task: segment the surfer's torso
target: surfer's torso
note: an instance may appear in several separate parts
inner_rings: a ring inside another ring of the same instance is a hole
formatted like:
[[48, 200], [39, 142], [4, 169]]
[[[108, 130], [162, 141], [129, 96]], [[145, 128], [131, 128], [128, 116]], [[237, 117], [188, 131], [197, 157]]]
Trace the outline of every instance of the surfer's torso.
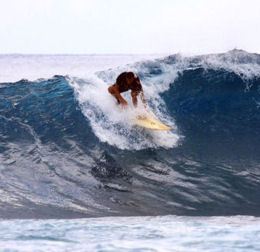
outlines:
[[139, 78], [132, 72], [123, 72], [117, 77], [116, 82], [115, 84], [109, 87], [108, 88], [108, 92], [116, 98], [117, 102], [123, 106], [125, 106], [128, 104], [126, 100], [122, 97], [120, 93], [125, 92], [129, 90], [131, 90], [132, 101], [133, 101], [134, 106], [137, 106], [138, 101], [136, 96], [140, 95], [141, 100], [145, 105], [145, 101], [143, 93], [142, 85]]

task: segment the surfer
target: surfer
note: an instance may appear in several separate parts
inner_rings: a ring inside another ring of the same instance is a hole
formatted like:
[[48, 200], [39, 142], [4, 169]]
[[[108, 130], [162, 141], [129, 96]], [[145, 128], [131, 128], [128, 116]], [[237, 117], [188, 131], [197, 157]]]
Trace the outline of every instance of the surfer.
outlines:
[[121, 96], [121, 93], [126, 91], [131, 90], [132, 101], [134, 106], [137, 106], [138, 102], [137, 98], [140, 94], [140, 98], [142, 102], [146, 105], [146, 103], [143, 92], [142, 85], [139, 78], [132, 72], [123, 72], [117, 77], [116, 82], [116, 83], [108, 88], [108, 92], [113, 95], [116, 99], [118, 103], [125, 107], [126, 106], [128, 105], [127, 101]]

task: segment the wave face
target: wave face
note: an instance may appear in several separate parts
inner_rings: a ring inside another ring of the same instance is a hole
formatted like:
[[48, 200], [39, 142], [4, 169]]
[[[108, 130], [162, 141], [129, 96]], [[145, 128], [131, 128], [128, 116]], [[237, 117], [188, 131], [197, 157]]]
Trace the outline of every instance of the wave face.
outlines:
[[[36, 81], [23, 80], [13, 83], [0, 83], [0, 93], [0, 218], [66, 218], [91, 216], [146, 215], [162, 215], [166, 214], [207, 216], [214, 215], [229, 215], [242, 214], [259, 216], [260, 200], [259, 188], [260, 184], [260, 55], [234, 50], [224, 54], [184, 57], [180, 55], [173, 55], [162, 59], [145, 61], [113, 69], [98, 72], [85, 78], [74, 76], [55, 76], [50, 79], [40, 79]], [[129, 120], [133, 114], [133, 107], [121, 114], [112, 97], [107, 92], [108, 85], [112, 84], [118, 74], [125, 70], [133, 70], [140, 76], [148, 104], [159, 119], [174, 128], [171, 132], [154, 132], [134, 127]]]

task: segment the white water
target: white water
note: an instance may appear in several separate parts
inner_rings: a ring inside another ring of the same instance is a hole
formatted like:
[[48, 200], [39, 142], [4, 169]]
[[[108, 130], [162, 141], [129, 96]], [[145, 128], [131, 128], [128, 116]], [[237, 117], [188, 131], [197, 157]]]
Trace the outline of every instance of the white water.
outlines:
[[[83, 112], [90, 122], [92, 129], [95, 134], [101, 141], [117, 147], [121, 149], [126, 149], [137, 150], [152, 147], [154, 148], [159, 147], [170, 148], [176, 146], [179, 136], [175, 132], [174, 120], [165, 114], [162, 113], [164, 102], [157, 96], [153, 98], [146, 95], [150, 104], [156, 107], [155, 103], [159, 102], [161, 106], [154, 110], [158, 117], [169, 125], [174, 129], [172, 132], [147, 130], [140, 128], [134, 126], [132, 122], [133, 119], [139, 111], [143, 111], [143, 107], [139, 100], [139, 106], [136, 110], [131, 103], [130, 96], [129, 94], [124, 95], [129, 104], [128, 109], [123, 109], [116, 104], [115, 98], [110, 95], [107, 90], [109, 84], [113, 83], [113, 78], [111, 78], [110, 82], [106, 82], [96, 76], [92, 76], [92, 78], [84, 79], [72, 78], [68, 78], [69, 83], [74, 87], [76, 96], [81, 106]], [[143, 83], [144, 92], [146, 93], [147, 86]], [[152, 86], [148, 89], [152, 90]]]
[[90, 219], [58, 220], [10, 220], [0, 221], [0, 245], [1, 251], [89, 251], [93, 252], [98, 251], [151, 251], [155, 252], [178, 251], [185, 251], [202, 252], [200, 251], [215, 252], [231, 251], [240, 252], [259, 251], [260, 247], [260, 219], [250, 216], [212, 217], [187, 217], [166, 216], [162, 217], [113, 217]]

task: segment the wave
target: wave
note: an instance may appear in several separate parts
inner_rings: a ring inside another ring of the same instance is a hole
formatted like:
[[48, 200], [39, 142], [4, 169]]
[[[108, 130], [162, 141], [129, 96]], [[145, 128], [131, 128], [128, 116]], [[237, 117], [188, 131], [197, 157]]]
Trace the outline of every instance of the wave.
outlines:
[[[0, 217], [9, 218], [65, 218], [89, 216], [128, 215], [159, 215], [166, 214], [189, 215], [232, 215], [236, 214], [259, 215], [259, 206], [260, 157], [259, 153], [260, 127], [260, 55], [251, 54], [237, 49], [224, 54], [184, 57], [178, 54], [155, 60], [148, 60], [125, 66], [97, 72], [84, 78], [57, 75], [52, 78], [33, 81], [23, 80], [13, 83], [0, 83], [0, 174], [1, 178], [0, 189]], [[149, 106], [160, 120], [173, 127], [172, 132], [152, 132], [134, 127], [126, 120], [133, 114], [133, 107], [121, 114], [107, 90], [108, 85], [112, 84], [118, 74], [125, 70], [133, 70], [140, 76]]]

